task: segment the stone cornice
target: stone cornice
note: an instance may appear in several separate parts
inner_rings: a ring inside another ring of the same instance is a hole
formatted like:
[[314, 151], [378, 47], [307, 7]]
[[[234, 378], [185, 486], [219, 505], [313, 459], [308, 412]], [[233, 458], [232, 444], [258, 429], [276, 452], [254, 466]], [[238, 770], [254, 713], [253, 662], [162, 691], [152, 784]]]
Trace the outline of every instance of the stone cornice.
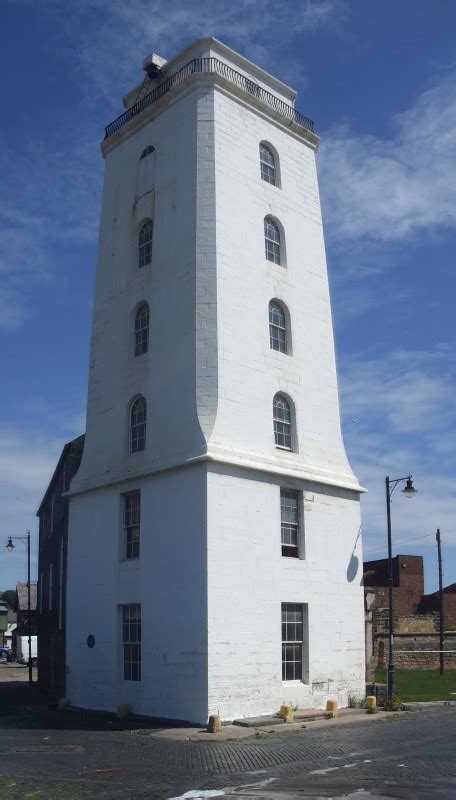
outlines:
[[[289, 454], [288, 463], [281, 459], [236, 451], [227, 451], [220, 448], [210, 448], [207, 452], [195, 455], [182, 456], [175, 459], [164, 460], [129, 474], [123, 469], [116, 474], [89, 482], [74, 489], [70, 488], [66, 495], [72, 496], [118, 484], [123, 484], [129, 481], [136, 481], [158, 474], [172, 470], [194, 466], [205, 463], [225, 465], [234, 468], [304, 481], [315, 484], [348, 490], [361, 494], [367, 491], [358, 482], [354, 474], [325, 470], [319, 467], [305, 464], [297, 454]], [[296, 461], [292, 463], [295, 455], [297, 456]]]

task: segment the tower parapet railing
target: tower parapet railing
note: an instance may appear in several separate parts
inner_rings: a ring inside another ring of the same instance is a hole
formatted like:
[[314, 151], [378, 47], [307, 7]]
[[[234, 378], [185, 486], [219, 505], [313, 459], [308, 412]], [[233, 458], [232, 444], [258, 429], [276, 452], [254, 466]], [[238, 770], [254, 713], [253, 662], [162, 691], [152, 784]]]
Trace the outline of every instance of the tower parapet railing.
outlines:
[[105, 127], [105, 139], [118, 131], [131, 120], [166, 94], [184, 82], [195, 73], [199, 73], [219, 76], [238, 87], [289, 121], [297, 124], [315, 134], [314, 122], [291, 106], [256, 83], [217, 58], [207, 57], [192, 60], [175, 73], [167, 78], [160, 84], [112, 122]]

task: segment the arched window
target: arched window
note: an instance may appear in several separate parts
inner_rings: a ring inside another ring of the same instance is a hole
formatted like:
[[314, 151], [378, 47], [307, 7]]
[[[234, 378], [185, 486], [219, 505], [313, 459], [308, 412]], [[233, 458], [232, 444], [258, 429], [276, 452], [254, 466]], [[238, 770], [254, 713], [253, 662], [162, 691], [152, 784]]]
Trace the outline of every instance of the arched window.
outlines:
[[144, 195], [153, 190], [155, 181], [155, 148], [151, 145], [149, 145], [143, 149], [137, 166], [136, 185], [136, 198], [137, 200]]
[[290, 406], [286, 398], [280, 394], [276, 394], [273, 401], [273, 421], [275, 442], [276, 446], [290, 450], [292, 449], [292, 423]]
[[284, 353], [288, 353], [286, 315], [281, 303], [272, 300], [269, 304], [269, 323], [270, 345], [271, 349]]
[[142, 151], [140, 158], [141, 161], [151, 154], [155, 152], [155, 148], [153, 146], [149, 145]]
[[152, 251], [153, 223], [149, 218], [142, 226], [139, 233], [138, 242], [138, 266], [141, 268], [151, 263]]
[[138, 309], [135, 318], [135, 356], [138, 356], [148, 351], [149, 329], [149, 307], [147, 303], [143, 303]]
[[281, 238], [280, 231], [277, 225], [270, 217], [266, 217], [264, 223], [265, 251], [266, 259], [277, 264], [281, 264]]
[[130, 450], [131, 454], [144, 450], [146, 441], [146, 422], [147, 406], [145, 398], [142, 396], [138, 396], [131, 405], [130, 414]]
[[275, 157], [270, 147], [263, 143], [260, 143], [260, 161], [261, 179], [273, 185], [276, 185], [276, 168]]

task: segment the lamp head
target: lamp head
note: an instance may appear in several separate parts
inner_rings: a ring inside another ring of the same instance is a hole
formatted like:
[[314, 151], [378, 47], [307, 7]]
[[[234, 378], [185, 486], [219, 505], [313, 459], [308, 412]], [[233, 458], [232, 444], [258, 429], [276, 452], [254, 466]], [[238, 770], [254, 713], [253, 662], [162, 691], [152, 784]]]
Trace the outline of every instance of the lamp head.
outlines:
[[7, 545], [5, 546], [8, 552], [12, 552], [13, 551], [15, 547], [12, 541], [12, 537], [9, 537], [8, 540]]
[[409, 476], [406, 481], [406, 485], [402, 491], [404, 493], [406, 497], [411, 498], [418, 491], [414, 488], [412, 478], [413, 477]]

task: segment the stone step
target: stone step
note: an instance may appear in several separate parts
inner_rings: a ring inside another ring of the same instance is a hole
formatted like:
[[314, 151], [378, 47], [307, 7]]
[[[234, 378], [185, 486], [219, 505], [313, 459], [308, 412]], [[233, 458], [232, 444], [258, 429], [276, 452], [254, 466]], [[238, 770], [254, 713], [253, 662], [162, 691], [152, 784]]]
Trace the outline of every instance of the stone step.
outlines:
[[284, 725], [284, 720], [278, 716], [274, 715], [269, 715], [267, 716], [263, 716], [239, 719], [233, 721], [233, 725], [245, 727], [258, 727], [278, 725]]
[[[246, 718], [234, 720], [232, 724], [235, 725], [245, 727], [259, 727], [279, 725], [284, 724], [284, 720], [277, 715], [266, 715], [264, 716]], [[325, 719], [328, 715], [326, 711], [319, 709], [309, 708], [311, 709], [299, 709], [294, 712], [294, 721], [297, 722], [312, 721], [318, 719]]]
[[295, 721], [311, 721], [317, 719], [324, 719], [328, 717], [328, 713], [324, 710], [320, 709], [308, 708], [310, 709], [299, 709], [294, 712], [294, 717]]

